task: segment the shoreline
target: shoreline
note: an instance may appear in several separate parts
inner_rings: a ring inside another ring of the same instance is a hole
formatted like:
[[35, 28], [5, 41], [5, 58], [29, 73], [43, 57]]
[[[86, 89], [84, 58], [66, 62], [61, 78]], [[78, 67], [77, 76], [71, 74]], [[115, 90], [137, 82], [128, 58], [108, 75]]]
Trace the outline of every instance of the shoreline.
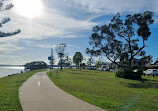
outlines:
[[5, 66], [1, 67], [0, 65], [0, 78], [3, 78], [9, 76], [20, 74], [21, 72], [25, 72], [24, 69], [24, 67], [19, 67]]

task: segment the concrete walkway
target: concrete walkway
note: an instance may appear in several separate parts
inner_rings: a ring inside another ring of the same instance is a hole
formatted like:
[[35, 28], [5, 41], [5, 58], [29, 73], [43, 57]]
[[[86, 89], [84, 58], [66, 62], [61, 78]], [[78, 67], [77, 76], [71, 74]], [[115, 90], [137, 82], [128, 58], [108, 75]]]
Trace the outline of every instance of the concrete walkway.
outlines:
[[60, 89], [50, 80], [46, 74], [46, 72], [41, 72], [37, 73], [30, 78], [20, 87], [19, 92], [19, 96], [22, 107], [24, 111], [106, 111], [100, 108], [83, 101], [67, 93]]

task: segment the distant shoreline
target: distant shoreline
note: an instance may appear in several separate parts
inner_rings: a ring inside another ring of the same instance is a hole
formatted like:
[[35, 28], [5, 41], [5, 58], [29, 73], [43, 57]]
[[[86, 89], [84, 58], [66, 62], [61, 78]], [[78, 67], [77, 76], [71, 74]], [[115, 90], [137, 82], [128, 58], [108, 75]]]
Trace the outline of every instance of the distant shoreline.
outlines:
[[24, 67], [24, 65], [0, 65], [0, 67]]

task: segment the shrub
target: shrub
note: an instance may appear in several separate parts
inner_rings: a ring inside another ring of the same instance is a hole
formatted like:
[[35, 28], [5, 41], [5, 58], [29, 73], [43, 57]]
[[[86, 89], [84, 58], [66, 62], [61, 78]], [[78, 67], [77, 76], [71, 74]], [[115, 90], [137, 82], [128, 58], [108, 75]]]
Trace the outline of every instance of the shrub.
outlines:
[[138, 69], [137, 73], [140, 73], [138, 74], [143, 75], [143, 69]]
[[133, 70], [131, 69], [123, 69], [119, 70], [116, 74], [116, 78], [117, 77], [128, 79], [138, 80], [141, 79], [141, 75], [143, 74], [143, 71], [141, 70], [136, 71], [138, 72], [133, 72]]

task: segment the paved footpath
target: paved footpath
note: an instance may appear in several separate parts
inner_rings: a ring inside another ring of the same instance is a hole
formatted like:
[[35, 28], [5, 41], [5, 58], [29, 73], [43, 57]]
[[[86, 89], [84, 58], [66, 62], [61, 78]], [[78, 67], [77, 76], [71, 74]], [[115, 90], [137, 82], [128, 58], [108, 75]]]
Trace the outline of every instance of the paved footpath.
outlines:
[[46, 73], [47, 72], [40, 72], [38, 73], [37, 73], [30, 78], [20, 87], [19, 92], [19, 96], [22, 107], [24, 111], [106, 111], [96, 106], [92, 105], [77, 98], [65, 92], [57, 87], [49, 78]]

